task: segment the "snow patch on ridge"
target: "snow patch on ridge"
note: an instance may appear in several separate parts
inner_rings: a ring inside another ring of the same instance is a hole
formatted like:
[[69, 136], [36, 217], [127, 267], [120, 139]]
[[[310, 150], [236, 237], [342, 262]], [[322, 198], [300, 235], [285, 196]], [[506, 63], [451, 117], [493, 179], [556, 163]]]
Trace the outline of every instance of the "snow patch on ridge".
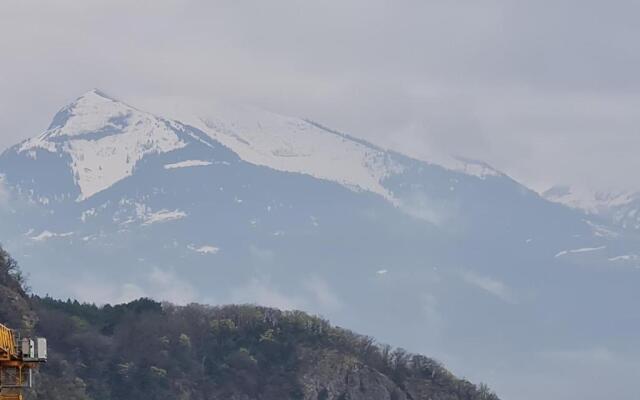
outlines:
[[188, 160], [180, 162], [169, 164], [164, 165], [164, 169], [170, 170], [171, 169], [175, 169], [191, 167], [202, 166], [207, 166], [212, 165], [212, 162], [208, 161], [198, 160]]
[[636, 261], [640, 258], [638, 255], [634, 254], [629, 254], [625, 255], [622, 255], [609, 258], [608, 260], [612, 262], [623, 261]]
[[189, 249], [197, 253], [205, 255], [208, 254], [216, 254], [221, 250], [217, 247], [208, 245], [198, 247], [192, 244], [188, 246], [188, 250]]
[[39, 234], [30, 238], [31, 240], [40, 242], [54, 238], [61, 238], [68, 237], [74, 234], [72, 233], [74, 232], [61, 233], [57, 233], [51, 232], [47, 230], [44, 230]]
[[172, 211], [164, 209], [156, 212], [148, 213], [144, 215], [144, 220], [143, 225], [148, 225], [178, 220], [186, 217], [188, 215], [184, 212], [179, 210], [174, 210]]
[[575, 249], [569, 250], [565, 250], [558, 252], [555, 256], [555, 258], [570, 254], [575, 254], [588, 252], [592, 252], [596, 251], [603, 250], [607, 247], [605, 246], [602, 246], [598, 247], [590, 247]]

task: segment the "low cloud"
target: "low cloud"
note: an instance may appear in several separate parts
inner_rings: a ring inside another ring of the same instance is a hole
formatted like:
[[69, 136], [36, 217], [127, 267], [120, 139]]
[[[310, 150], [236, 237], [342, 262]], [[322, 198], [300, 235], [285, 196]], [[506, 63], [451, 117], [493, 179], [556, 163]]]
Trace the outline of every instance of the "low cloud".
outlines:
[[277, 287], [271, 283], [269, 279], [265, 278], [253, 278], [246, 284], [231, 291], [231, 301], [234, 303], [257, 304], [269, 307], [273, 307], [285, 310], [305, 309], [305, 302], [299, 298], [285, 294]]
[[498, 298], [507, 303], [514, 304], [517, 302], [511, 289], [503, 282], [494, 278], [487, 276], [483, 276], [469, 270], [464, 270], [460, 272], [461, 278], [467, 283], [476, 287]]
[[122, 283], [100, 281], [94, 278], [85, 278], [74, 284], [68, 289], [72, 296], [80, 301], [102, 304], [115, 304], [126, 303], [144, 297], [148, 297], [160, 301], [167, 301], [181, 306], [198, 300], [197, 293], [194, 287], [183, 279], [172, 269], [163, 269], [154, 266], [148, 275], [139, 281]]
[[343, 302], [324, 279], [314, 276], [306, 278], [287, 287], [296, 289], [286, 290], [280, 286], [273, 283], [270, 278], [264, 276], [251, 278], [246, 284], [231, 290], [231, 302], [255, 304], [287, 310], [302, 310], [313, 313], [335, 312], [343, 307]]
[[439, 300], [432, 294], [425, 294], [421, 296], [420, 303], [423, 314], [429, 327], [429, 334], [432, 339], [437, 338], [441, 333], [444, 330], [445, 322], [444, 318], [439, 310]]
[[450, 229], [457, 213], [456, 212], [455, 206], [442, 200], [433, 198], [421, 191], [415, 191], [402, 196], [399, 201], [401, 210], [412, 217], [425, 221], [438, 227]]
[[181, 277], [172, 269], [167, 270], [158, 268], [154, 268], [148, 278], [148, 290], [153, 298], [159, 299], [181, 305], [187, 304], [198, 300], [197, 292], [193, 286]]
[[[490, 373], [483, 372], [482, 379], [488, 380], [491, 387], [499, 388], [500, 398], [527, 399], [579, 399], [583, 400], [618, 399], [636, 399], [638, 391], [636, 383], [640, 378], [640, 359], [636, 350], [628, 349], [624, 351], [597, 345], [586, 347], [559, 348], [533, 352], [527, 355], [528, 362], [522, 363], [523, 357], [518, 357], [513, 360], [494, 365]], [[530, 385], [531, 381], [539, 384]]]
[[336, 293], [331, 288], [327, 282], [323, 279], [318, 277], [312, 277], [305, 285], [305, 287], [312, 298], [314, 304], [322, 311], [335, 311], [341, 308], [343, 304]]
[[68, 288], [71, 296], [79, 301], [84, 302], [95, 303], [100, 305], [107, 304], [116, 304], [125, 303], [141, 297], [147, 297], [147, 293], [142, 288], [136, 284], [132, 283], [119, 284], [100, 281], [93, 279], [81, 279]]
[[619, 358], [612, 351], [604, 347], [596, 347], [585, 349], [559, 350], [542, 352], [538, 355], [542, 358], [553, 361], [570, 362], [582, 364], [597, 364], [601, 365], [618, 363]]
[[2, 210], [8, 208], [9, 204], [9, 199], [10, 197], [9, 190], [6, 185], [5, 178], [1, 173], [0, 176], [0, 210]]
[[273, 250], [269, 249], [262, 248], [252, 245], [251, 245], [249, 249], [249, 253], [256, 264], [261, 266], [268, 265], [272, 264], [275, 260], [276, 254]]

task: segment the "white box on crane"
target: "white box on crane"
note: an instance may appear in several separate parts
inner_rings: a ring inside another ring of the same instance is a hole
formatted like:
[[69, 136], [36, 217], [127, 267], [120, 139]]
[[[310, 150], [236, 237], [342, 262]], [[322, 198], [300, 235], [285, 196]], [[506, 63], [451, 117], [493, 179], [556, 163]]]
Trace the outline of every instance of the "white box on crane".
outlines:
[[46, 338], [41, 337], [37, 337], [39, 338], [36, 338], [36, 346], [35, 350], [36, 354], [35, 355], [38, 360], [45, 361], [47, 360], [47, 342]]
[[23, 358], [30, 359], [34, 359], [35, 357], [35, 348], [34, 341], [29, 338], [23, 338], [21, 342], [21, 349]]

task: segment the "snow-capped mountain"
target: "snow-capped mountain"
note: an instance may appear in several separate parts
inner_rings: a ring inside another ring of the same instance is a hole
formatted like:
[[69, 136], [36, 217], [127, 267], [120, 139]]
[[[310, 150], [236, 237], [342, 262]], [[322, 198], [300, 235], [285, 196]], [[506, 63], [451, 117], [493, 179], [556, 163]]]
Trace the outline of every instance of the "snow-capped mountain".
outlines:
[[[404, 171], [402, 163], [391, 153], [368, 143], [331, 130], [313, 122], [247, 107], [237, 107], [225, 110], [224, 116], [192, 116], [187, 122], [197, 129], [198, 133], [186, 128], [182, 123], [157, 117], [110, 98], [99, 90], [91, 90], [58, 112], [49, 128], [39, 136], [23, 142], [16, 151], [35, 159], [39, 151], [69, 156], [75, 184], [80, 191], [78, 201], [85, 200], [133, 174], [136, 164], [148, 155], [167, 153], [184, 148], [191, 139], [212, 146], [202, 133], [233, 151], [244, 161], [282, 171], [305, 174], [317, 178], [335, 182], [350, 188], [378, 194], [392, 202], [397, 200], [384, 184], [385, 180]], [[481, 177], [501, 174], [484, 163], [459, 159], [454, 168], [467, 174]], [[182, 166], [194, 166], [188, 162]]]
[[592, 191], [570, 186], [555, 186], [542, 193], [542, 196], [551, 201], [584, 211], [586, 214], [597, 216], [620, 228], [625, 229], [636, 230], [640, 229], [640, 193], [626, 192], [612, 192]]
[[[236, 106], [232, 109], [227, 108], [223, 114], [199, 115], [190, 115], [187, 121], [235, 152], [244, 160], [253, 164], [266, 166], [281, 171], [307, 174], [320, 179], [330, 180], [355, 189], [368, 191], [378, 194], [391, 201], [395, 201], [394, 195], [384, 185], [384, 181], [391, 176], [403, 172], [403, 163], [397, 160], [391, 153], [369, 143], [325, 127], [317, 123], [303, 119], [285, 116], [249, 107]], [[461, 159], [457, 159], [452, 165], [455, 170], [480, 177], [501, 174], [484, 163]]]
[[132, 174], [138, 162], [148, 155], [168, 153], [185, 147], [188, 140], [203, 140], [192, 133], [185, 133], [186, 129], [178, 123], [162, 119], [140, 111], [123, 103], [115, 101], [97, 90], [92, 90], [58, 112], [47, 130], [40, 135], [21, 144], [17, 150], [17, 155], [26, 154], [35, 160], [40, 152], [63, 155], [71, 160], [69, 165], [79, 192], [78, 200], [85, 200], [119, 182]]
[[[549, 201], [484, 163], [458, 159], [444, 166], [410, 158], [309, 121], [248, 107], [212, 109], [176, 119], [144, 112], [95, 90], [88, 92], [61, 110], [46, 131], [0, 154], [0, 240], [20, 260], [36, 292], [101, 302], [124, 300], [146, 295], [179, 302], [251, 302], [323, 313], [337, 322], [419, 351], [442, 356], [459, 372], [474, 377], [491, 360], [508, 375], [517, 361], [494, 355], [515, 353], [507, 348], [529, 349], [531, 361], [547, 349], [549, 336], [557, 346], [600, 346], [604, 327], [626, 325], [625, 315], [636, 313], [639, 251], [636, 237], [605, 218]], [[611, 346], [638, 348], [634, 335]], [[605, 309], [626, 310], [592, 319], [592, 311]], [[576, 328], [583, 333], [576, 344]]]

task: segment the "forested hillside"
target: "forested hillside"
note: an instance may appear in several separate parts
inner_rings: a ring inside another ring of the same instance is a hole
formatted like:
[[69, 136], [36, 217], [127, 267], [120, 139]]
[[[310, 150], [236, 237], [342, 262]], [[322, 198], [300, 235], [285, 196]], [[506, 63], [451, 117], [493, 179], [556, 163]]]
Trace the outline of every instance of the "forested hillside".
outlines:
[[70, 300], [64, 301], [29, 294], [17, 263], [0, 248], [0, 321], [27, 334], [46, 336], [50, 347], [50, 359], [37, 375], [35, 389], [28, 395], [29, 399], [53, 400], [110, 399], [162, 400], [171, 399], [235, 399], [381, 400], [426, 399], [437, 400], [498, 399], [484, 385], [478, 386], [455, 377], [434, 360], [376, 344], [374, 340], [331, 325], [324, 319], [296, 311], [285, 311], [249, 305], [214, 307], [194, 304], [182, 307], [142, 299], [121, 305], [99, 307]]

